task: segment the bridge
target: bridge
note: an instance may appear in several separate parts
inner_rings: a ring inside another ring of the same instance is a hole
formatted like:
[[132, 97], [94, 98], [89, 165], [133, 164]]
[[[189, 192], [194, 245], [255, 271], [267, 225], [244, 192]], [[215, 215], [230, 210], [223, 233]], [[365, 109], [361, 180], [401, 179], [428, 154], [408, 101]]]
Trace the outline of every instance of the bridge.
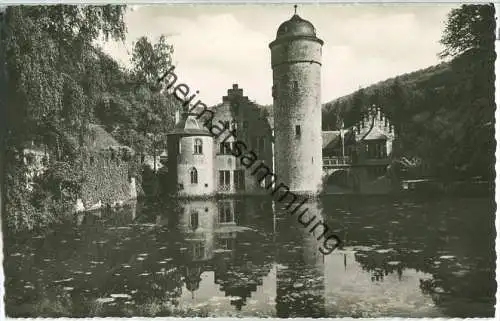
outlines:
[[389, 158], [371, 158], [363, 159], [354, 163], [350, 156], [340, 156], [336, 157], [323, 157], [323, 168], [324, 182], [328, 185], [336, 185], [351, 190], [356, 190], [365, 189], [361, 186], [367, 184], [371, 185], [371, 182], [386, 174], [387, 167], [391, 162]]

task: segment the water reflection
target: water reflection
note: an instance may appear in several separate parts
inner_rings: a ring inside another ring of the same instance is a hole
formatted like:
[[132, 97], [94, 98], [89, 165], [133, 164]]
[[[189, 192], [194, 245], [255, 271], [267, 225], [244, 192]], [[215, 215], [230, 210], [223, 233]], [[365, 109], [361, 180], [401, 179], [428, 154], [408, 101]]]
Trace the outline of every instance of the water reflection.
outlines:
[[[140, 204], [116, 211], [100, 211], [78, 215], [50, 231], [13, 240], [5, 239], [6, 312], [11, 316], [263, 316], [289, 317], [394, 316], [493, 316], [496, 286], [494, 279], [494, 232], [493, 221], [494, 205], [486, 199], [461, 199], [426, 202], [411, 200], [334, 198], [308, 202], [309, 215], [323, 219], [345, 242], [345, 247], [325, 257], [318, 250], [322, 243], [277, 204], [266, 198], [243, 198], [178, 201], [159, 204]], [[468, 218], [472, 211], [476, 212], [474, 221]]]
[[[288, 213], [277, 204], [277, 231], [276, 242], [281, 245], [277, 251], [277, 278], [276, 311], [278, 317], [325, 317], [325, 287], [324, 278], [325, 272], [324, 257], [318, 250], [320, 243], [314, 235], [292, 218], [288, 217]], [[318, 202], [309, 202], [304, 205], [309, 209], [308, 216], [304, 221], [308, 221], [311, 217], [317, 217], [316, 221], [323, 218], [323, 212]]]

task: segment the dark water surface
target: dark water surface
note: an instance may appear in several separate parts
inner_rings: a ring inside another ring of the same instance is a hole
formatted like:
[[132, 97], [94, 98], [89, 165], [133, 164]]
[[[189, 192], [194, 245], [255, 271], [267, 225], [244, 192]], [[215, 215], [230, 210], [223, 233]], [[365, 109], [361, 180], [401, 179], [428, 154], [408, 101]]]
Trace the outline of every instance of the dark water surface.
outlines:
[[267, 198], [257, 198], [141, 204], [115, 212], [107, 211], [77, 215], [70, 221], [43, 233], [4, 241], [4, 265], [7, 315], [14, 317], [57, 316], [261, 316], [284, 317], [375, 317], [379, 316], [450, 317], [493, 317], [496, 287], [495, 279], [494, 220], [495, 206], [493, 200], [468, 198], [431, 200], [413, 199], [398, 200], [387, 197], [345, 197], [327, 197], [307, 204], [310, 212], [325, 218], [330, 226], [345, 243], [343, 248], [323, 257], [318, 250], [319, 242], [293, 218]]

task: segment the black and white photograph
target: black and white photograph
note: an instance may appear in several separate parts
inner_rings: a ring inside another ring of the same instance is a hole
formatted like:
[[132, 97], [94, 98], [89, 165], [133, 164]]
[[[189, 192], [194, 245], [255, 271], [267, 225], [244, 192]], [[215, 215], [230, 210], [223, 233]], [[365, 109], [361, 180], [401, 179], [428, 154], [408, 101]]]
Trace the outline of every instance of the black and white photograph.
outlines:
[[197, 317], [266, 318], [495, 318], [496, 292], [495, 112], [496, 10], [492, 3], [185, 3], [144, 4], [62, 4], [0, 5], [0, 151], [3, 312], [9, 318]]

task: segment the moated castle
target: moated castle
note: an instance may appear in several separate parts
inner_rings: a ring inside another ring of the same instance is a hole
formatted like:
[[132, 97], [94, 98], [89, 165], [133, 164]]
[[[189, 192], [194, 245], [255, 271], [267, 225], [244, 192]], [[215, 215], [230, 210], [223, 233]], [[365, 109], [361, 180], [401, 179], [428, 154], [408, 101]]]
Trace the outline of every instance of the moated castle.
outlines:
[[[360, 184], [384, 175], [389, 164], [394, 138], [394, 127], [378, 108], [374, 107], [355, 126], [337, 131], [322, 131], [321, 88], [321, 61], [323, 41], [317, 37], [315, 27], [308, 21], [295, 14], [279, 26], [275, 40], [270, 43], [273, 84], [272, 90], [273, 104], [272, 110], [253, 103], [235, 83], [222, 99], [222, 103], [213, 107], [214, 117], [213, 121], [223, 123], [226, 129], [236, 132], [239, 139], [258, 155], [259, 161], [271, 168], [281, 182], [297, 193], [317, 194], [323, 191], [326, 183], [333, 181], [359, 193], [370, 184]], [[168, 156], [167, 168], [173, 179], [177, 194], [183, 196], [210, 196], [216, 194], [263, 194], [270, 182], [248, 171], [230, 151], [235, 141], [221, 137], [214, 137], [195, 116], [186, 111], [177, 117], [174, 130], [169, 135], [168, 144]], [[371, 189], [381, 189], [376, 183]]]

